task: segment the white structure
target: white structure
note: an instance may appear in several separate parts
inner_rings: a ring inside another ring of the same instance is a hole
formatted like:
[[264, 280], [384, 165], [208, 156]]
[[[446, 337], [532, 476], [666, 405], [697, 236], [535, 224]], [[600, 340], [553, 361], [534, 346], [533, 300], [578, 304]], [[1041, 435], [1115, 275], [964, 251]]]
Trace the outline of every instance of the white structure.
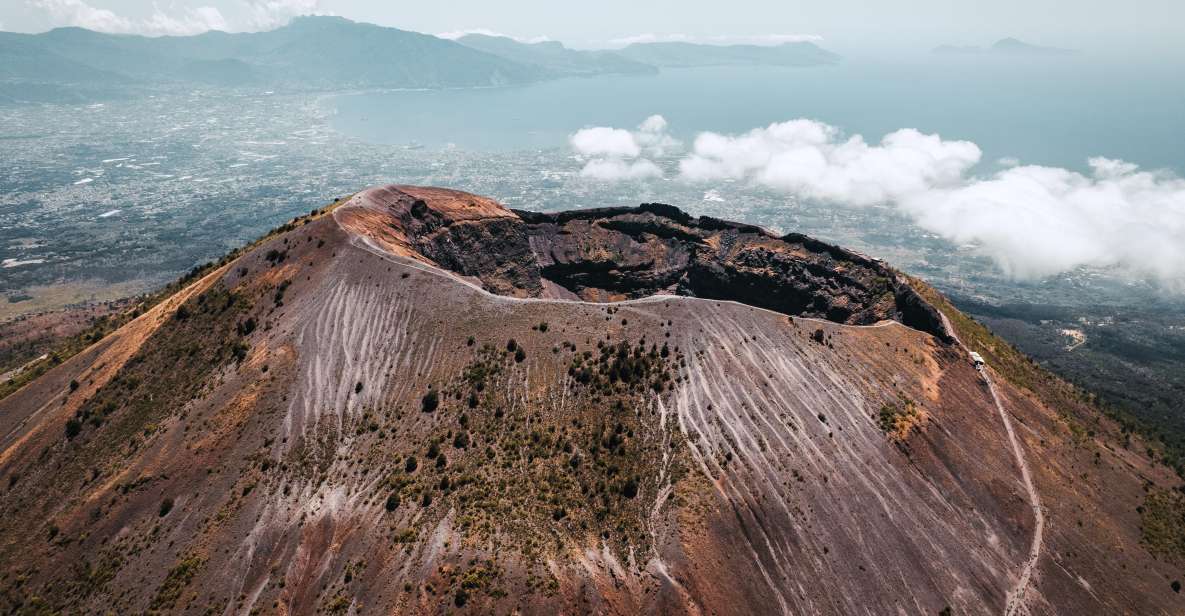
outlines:
[[982, 367], [985, 363], [985, 362], [981, 355], [976, 352], [970, 352], [971, 359], [976, 368]]

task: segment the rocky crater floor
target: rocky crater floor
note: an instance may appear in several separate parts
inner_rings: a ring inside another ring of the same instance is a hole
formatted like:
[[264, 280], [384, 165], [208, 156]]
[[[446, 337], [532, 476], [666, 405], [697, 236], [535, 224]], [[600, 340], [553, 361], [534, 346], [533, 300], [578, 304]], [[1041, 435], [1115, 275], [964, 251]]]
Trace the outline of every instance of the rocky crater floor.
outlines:
[[[510, 211], [489, 199], [436, 187], [377, 187], [297, 219], [127, 313], [126, 322], [0, 400], [0, 608], [9, 613], [366, 614], [472, 613], [477, 614], [987, 614], [1180, 613], [1180, 479], [1155, 461], [1156, 446], [1110, 422], [1069, 385], [1040, 370], [924, 285], [873, 259], [796, 234], [778, 237], [756, 227], [689, 215], [663, 204], [546, 214]], [[989, 361], [981, 373], [968, 358], [972, 349]]]

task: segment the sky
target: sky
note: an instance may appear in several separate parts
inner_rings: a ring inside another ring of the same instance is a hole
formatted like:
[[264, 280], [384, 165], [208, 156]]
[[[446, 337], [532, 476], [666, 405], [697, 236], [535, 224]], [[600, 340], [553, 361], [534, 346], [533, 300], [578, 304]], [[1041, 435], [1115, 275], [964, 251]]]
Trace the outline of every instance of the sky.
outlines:
[[501, 33], [525, 40], [553, 39], [578, 47], [611, 47], [633, 40], [774, 41], [797, 37], [820, 41], [837, 50], [929, 48], [939, 44], [986, 45], [1009, 35], [1039, 44], [1079, 49], [1132, 50], [1160, 53], [1185, 49], [1181, 24], [1185, 22], [1185, 4], [1177, 0], [1078, 0], [1072, 4], [1059, 0], [911, 0], [907, 2], [873, 2], [869, 0], [732, 0], [723, 3], [716, 0], [600, 0], [594, 3], [559, 3], [547, 0], [445, 0], [438, 2], [375, 0], [5, 0], [0, 3], [0, 30], [38, 32], [59, 26], [76, 25], [99, 30], [153, 35], [191, 34], [210, 29], [245, 31], [275, 28], [298, 14], [335, 14], [355, 20], [435, 34], [473, 30]]

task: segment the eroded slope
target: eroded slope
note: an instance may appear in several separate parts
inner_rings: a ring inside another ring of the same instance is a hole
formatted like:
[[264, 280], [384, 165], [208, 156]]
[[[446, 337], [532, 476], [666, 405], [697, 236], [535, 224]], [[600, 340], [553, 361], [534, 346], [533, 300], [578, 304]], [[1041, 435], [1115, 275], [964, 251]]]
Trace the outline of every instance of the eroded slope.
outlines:
[[[1034, 517], [990, 392], [958, 346], [883, 316], [902, 316], [901, 301], [859, 302], [874, 264], [829, 274], [816, 267], [838, 257], [754, 231], [640, 209], [566, 220], [517, 215], [486, 199], [435, 189], [383, 188], [277, 235], [0, 403], [4, 516], [0, 516], [0, 586], [5, 609], [111, 612], [471, 613], [939, 613], [1000, 613], [1029, 556]], [[1022, 602], [1035, 613], [1171, 613], [1179, 598], [1167, 586], [1172, 570], [1141, 548], [1135, 504], [1146, 485], [1169, 487], [1174, 480], [1136, 451], [1113, 446], [1107, 423], [1096, 420], [1089, 437], [1038, 398], [1003, 381], [999, 385], [1043, 496], [1048, 538]], [[559, 294], [602, 300], [644, 292], [620, 281], [654, 279], [655, 290], [680, 292], [702, 262], [743, 271], [745, 251], [770, 253], [757, 272], [829, 285], [828, 306], [845, 305], [864, 326], [798, 317], [729, 301], [670, 295], [606, 303], [554, 299]], [[553, 264], [578, 262], [591, 253], [649, 265], [596, 277], [557, 274]], [[662, 234], [629, 227], [641, 219]]]

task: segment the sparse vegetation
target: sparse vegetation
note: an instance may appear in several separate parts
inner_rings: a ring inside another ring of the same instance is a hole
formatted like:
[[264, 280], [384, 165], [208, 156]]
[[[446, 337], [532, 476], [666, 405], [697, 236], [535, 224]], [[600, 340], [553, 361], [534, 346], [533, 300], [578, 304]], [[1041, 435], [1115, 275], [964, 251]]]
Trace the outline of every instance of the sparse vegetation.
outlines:
[[422, 411], [426, 413], [432, 413], [439, 407], [439, 395], [436, 390], [430, 390], [422, 397], [421, 404]]
[[1185, 565], [1185, 495], [1179, 491], [1150, 487], [1144, 502], [1138, 510], [1141, 515], [1141, 542], [1152, 554], [1169, 562]]
[[205, 563], [205, 559], [195, 556], [187, 556], [180, 561], [169, 571], [164, 580], [157, 590], [156, 594], [149, 608], [154, 611], [166, 611], [172, 609], [183, 592]]
[[881, 431], [895, 440], [902, 441], [908, 436], [909, 432], [917, 427], [923, 419], [922, 414], [917, 405], [911, 400], [903, 398], [895, 402], [886, 403], [882, 405], [877, 416], [877, 424]]

